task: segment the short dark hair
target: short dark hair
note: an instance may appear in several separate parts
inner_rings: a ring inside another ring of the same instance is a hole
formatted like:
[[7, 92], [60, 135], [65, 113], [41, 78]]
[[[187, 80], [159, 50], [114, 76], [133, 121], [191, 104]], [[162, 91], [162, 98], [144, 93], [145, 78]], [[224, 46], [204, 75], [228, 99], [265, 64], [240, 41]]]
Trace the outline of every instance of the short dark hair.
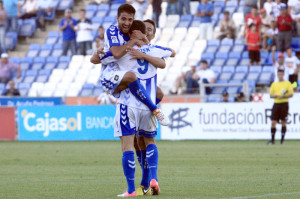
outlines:
[[129, 30], [129, 34], [133, 34], [131, 33], [135, 30], [138, 30], [142, 32], [144, 35], [146, 32], [146, 27], [143, 21], [138, 20], [134, 20]]
[[81, 12], [86, 12], [86, 10], [84, 9], [80, 9]]
[[278, 69], [277, 73], [278, 72], [283, 72], [284, 73], [285, 72], [284, 69]]
[[201, 65], [201, 63], [208, 64], [207, 60], [201, 60], [200, 63]]
[[132, 5], [128, 4], [124, 3], [126, 4], [122, 4], [118, 9], [118, 18], [121, 14], [122, 13], [124, 12], [135, 15], [136, 10], [135, 9]]
[[156, 32], [156, 24], [153, 20], [149, 19], [143, 21], [151, 24], [152, 24], [154, 28], [154, 35]]

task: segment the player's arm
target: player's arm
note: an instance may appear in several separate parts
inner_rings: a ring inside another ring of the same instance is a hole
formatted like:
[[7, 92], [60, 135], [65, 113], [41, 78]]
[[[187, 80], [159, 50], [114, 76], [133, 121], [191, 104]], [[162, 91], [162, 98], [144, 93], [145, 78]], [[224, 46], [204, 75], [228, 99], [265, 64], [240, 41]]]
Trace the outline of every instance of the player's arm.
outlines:
[[276, 46], [273, 46], [272, 49], [272, 61], [274, 66], [276, 65], [274, 65], [276, 61], [275, 56], [275, 54]]
[[274, 83], [273, 85], [272, 83], [270, 90], [270, 98], [277, 98], [278, 97], [275, 93]]
[[101, 62], [100, 58], [100, 54], [105, 55], [107, 54], [103, 51], [103, 47], [102, 47], [100, 48], [95, 51], [90, 59], [90, 62], [94, 64], [100, 64]]
[[160, 68], [162, 69], [166, 67], [166, 63], [165, 63], [164, 59], [163, 59], [159, 57], [154, 57], [141, 52], [138, 50], [131, 47], [127, 49], [128, 54], [132, 55], [134, 57], [130, 58], [131, 60], [134, 59], [144, 59], [154, 66], [158, 68]]

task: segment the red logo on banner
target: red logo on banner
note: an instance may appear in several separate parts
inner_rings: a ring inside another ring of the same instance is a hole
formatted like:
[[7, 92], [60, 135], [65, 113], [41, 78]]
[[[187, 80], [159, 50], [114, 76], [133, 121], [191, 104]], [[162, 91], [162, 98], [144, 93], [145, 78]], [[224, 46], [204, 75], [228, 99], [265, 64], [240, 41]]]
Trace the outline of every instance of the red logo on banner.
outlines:
[[252, 95], [252, 101], [255, 102], [263, 102], [263, 95], [265, 94], [258, 94], [256, 93]]
[[0, 107], [0, 140], [15, 140], [16, 131], [15, 114], [15, 108], [13, 107]]

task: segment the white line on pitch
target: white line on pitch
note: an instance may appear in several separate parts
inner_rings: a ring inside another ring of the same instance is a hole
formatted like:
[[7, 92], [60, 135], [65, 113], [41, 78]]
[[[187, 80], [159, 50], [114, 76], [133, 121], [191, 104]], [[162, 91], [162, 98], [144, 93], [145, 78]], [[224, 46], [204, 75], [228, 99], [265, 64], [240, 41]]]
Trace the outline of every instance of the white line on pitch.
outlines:
[[275, 196], [290, 195], [300, 194], [300, 192], [291, 192], [287, 193], [281, 193], [267, 194], [263, 195], [251, 196], [235, 197], [231, 198], [226, 198], [229, 199], [244, 199], [257, 198], [264, 197]]

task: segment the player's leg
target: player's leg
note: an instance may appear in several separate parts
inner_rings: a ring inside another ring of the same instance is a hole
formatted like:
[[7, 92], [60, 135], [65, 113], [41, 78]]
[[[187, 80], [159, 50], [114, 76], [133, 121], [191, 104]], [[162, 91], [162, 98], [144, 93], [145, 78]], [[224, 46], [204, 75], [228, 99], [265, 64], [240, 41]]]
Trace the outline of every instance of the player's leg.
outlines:
[[271, 123], [271, 142], [270, 140], [269, 144], [275, 144], [275, 138], [276, 130], [276, 126], [277, 120], [272, 120]]
[[279, 113], [278, 104], [274, 103], [272, 110], [271, 119], [271, 141], [270, 141], [267, 143], [271, 145], [275, 144], [275, 140], [276, 128], [277, 120], [278, 122], [280, 118], [278, 117], [280, 116]]
[[134, 140], [136, 129], [137, 124], [136, 120], [136, 116], [134, 110], [129, 107], [125, 105], [118, 104], [115, 118], [114, 133], [115, 137], [120, 137], [122, 146], [122, 153], [123, 151], [122, 162], [123, 170], [127, 181], [128, 189], [124, 194], [118, 195], [120, 197], [125, 197], [138, 196], [136, 195], [135, 186], [135, 170], [134, 147]]
[[164, 96], [164, 94], [160, 87], [157, 86], [156, 99], [156, 105], [160, 103], [162, 100]]
[[287, 121], [286, 120], [282, 120], [281, 122], [282, 126], [281, 133], [281, 144], [285, 143], [284, 142], [285, 136], [287, 130], [286, 123], [287, 125]]
[[284, 142], [285, 136], [287, 129], [286, 124], [287, 126], [287, 122], [288, 112], [289, 108], [288, 103], [282, 103], [284, 104], [280, 104], [280, 109], [281, 109], [280, 113], [281, 113], [280, 117], [282, 126], [281, 133], [281, 144], [285, 143]]
[[123, 90], [127, 88], [129, 88], [130, 92], [140, 101], [148, 107], [155, 115], [160, 124], [166, 126], [170, 123], [168, 119], [156, 105], [152, 101], [150, 97], [147, 93], [145, 89], [140, 83], [135, 74], [136, 73], [130, 72], [126, 72], [122, 78], [118, 77], [119, 78], [116, 78], [121, 80], [118, 85], [115, 89], [113, 93], [116, 94]]

